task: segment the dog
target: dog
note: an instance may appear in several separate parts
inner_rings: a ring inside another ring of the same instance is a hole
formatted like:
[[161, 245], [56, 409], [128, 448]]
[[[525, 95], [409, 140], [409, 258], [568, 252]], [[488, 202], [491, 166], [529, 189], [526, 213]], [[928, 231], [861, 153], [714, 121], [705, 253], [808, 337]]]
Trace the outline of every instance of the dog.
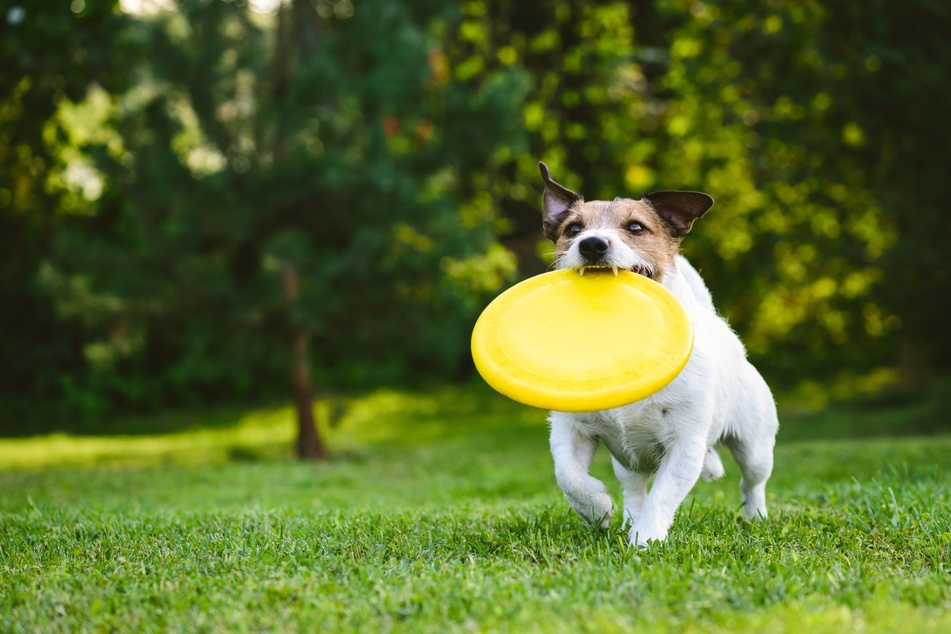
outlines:
[[[599, 443], [603, 442], [611, 453], [614, 472], [624, 488], [623, 512], [631, 544], [639, 547], [665, 540], [677, 510], [700, 477], [712, 481], [725, 473], [714, 445], [720, 442], [730, 450], [741, 470], [742, 512], [748, 520], [767, 518], [765, 486], [773, 467], [773, 451], [778, 425], [776, 407], [769, 387], [749, 360], [739, 338], [716, 312], [711, 295], [699, 274], [678, 251], [683, 238], [714, 203], [709, 194], [687, 191], [660, 191], [644, 194], [640, 200], [617, 198], [612, 201], [584, 201], [580, 195], [554, 181], [546, 164], [538, 163], [545, 184], [542, 209], [544, 234], [555, 246], [554, 268], [584, 271], [595, 269], [623, 269], [648, 277], [671, 291], [684, 307], [696, 333], [694, 347], [685, 368], [665, 387], [644, 399], [610, 410], [582, 413], [550, 412], [550, 444], [557, 482], [573, 509], [593, 525], [606, 529], [613, 519], [613, 502], [604, 484], [588, 472]], [[574, 332], [573, 345], [584, 345], [584, 332]], [[637, 337], [636, 328], [617, 337]], [[655, 477], [648, 493], [647, 485], [651, 474]]]

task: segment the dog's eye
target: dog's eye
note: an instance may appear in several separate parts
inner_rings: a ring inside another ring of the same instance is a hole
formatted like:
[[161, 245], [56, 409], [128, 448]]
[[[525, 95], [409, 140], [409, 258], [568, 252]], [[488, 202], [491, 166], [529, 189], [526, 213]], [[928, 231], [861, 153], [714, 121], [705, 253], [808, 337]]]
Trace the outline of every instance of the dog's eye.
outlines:
[[628, 226], [628, 230], [635, 235], [639, 235], [645, 232], [645, 228], [640, 223], [636, 222], [631, 222]]
[[582, 225], [577, 222], [573, 222], [567, 226], [564, 232], [566, 236], [573, 237], [578, 235], [582, 230]]

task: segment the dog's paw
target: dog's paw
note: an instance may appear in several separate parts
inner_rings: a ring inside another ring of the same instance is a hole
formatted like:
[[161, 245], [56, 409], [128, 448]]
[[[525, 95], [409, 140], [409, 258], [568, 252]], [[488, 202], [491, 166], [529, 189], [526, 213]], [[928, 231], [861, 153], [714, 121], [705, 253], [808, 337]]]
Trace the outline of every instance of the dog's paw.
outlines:
[[571, 493], [566, 492], [566, 497], [574, 510], [578, 513], [589, 523], [603, 530], [609, 527], [613, 519], [614, 504], [611, 498], [603, 484], [595, 480], [597, 486], [584, 491], [575, 491]]
[[768, 519], [768, 515], [765, 503], [765, 501], [745, 501], [743, 508], [743, 515], [746, 520], [752, 522], [762, 521]]
[[741, 488], [743, 492], [743, 514], [748, 521], [758, 521], [767, 519], [768, 515], [767, 512], [765, 492], [765, 483], [761, 483], [755, 486], [747, 487], [745, 480], [741, 482]]
[[649, 547], [650, 543], [655, 542], [664, 542], [667, 536], [667, 531], [653, 531], [643, 527], [639, 527], [635, 524], [629, 531], [629, 543], [633, 546], [639, 549], [645, 549]]
[[659, 517], [656, 513], [644, 512], [634, 521], [629, 530], [629, 541], [631, 545], [640, 548], [646, 548], [652, 542], [663, 542], [667, 537], [670, 524], [664, 522], [663, 518]]
[[724, 474], [724, 467], [716, 451], [711, 447], [705, 452], [701, 473], [701, 478], [706, 481], [713, 481], [721, 478]]

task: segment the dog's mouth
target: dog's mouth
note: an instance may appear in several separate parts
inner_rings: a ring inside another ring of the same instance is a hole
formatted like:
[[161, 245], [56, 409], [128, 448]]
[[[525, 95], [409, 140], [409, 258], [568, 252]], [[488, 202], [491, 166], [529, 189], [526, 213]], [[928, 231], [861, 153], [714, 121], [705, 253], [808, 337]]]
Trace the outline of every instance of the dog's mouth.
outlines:
[[[578, 270], [580, 275], [584, 276], [587, 271], [605, 272], [609, 271], [613, 272], [613, 276], [617, 276], [620, 270], [618, 266], [610, 265], [586, 265], [580, 267]], [[639, 265], [635, 265], [629, 269], [625, 269], [634, 273], [648, 278], [653, 280], [653, 273], [649, 268]]]

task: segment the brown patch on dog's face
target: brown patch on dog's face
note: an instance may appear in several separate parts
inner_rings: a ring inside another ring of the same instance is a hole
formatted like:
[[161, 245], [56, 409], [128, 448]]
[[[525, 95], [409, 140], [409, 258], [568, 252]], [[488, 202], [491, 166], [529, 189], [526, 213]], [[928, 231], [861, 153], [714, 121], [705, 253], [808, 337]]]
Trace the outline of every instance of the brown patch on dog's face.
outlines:
[[[671, 265], [678, 251], [679, 240], [672, 235], [667, 225], [650, 203], [628, 199], [617, 199], [610, 202], [602, 201], [576, 202], [553, 233], [555, 237], [555, 257], [561, 268], [608, 267], [616, 266], [650, 277], [656, 281], [660, 281], [666, 268]], [[597, 248], [587, 250], [588, 254], [584, 255], [579, 244], [586, 240], [604, 241], [608, 248], [602, 255]]]
[[673, 237], [656, 211], [646, 202], [623, 199], [613, 203], [615, 222], [619, 225], [618, 237], [629, 247], [638, 252], [647, 260], [654, 265], [655, 274], [653, 278], [657, 281], [661, 281], [664, 271], [669, 266], [673, 265], [674, 259], [678, 252], [680, 240]]

